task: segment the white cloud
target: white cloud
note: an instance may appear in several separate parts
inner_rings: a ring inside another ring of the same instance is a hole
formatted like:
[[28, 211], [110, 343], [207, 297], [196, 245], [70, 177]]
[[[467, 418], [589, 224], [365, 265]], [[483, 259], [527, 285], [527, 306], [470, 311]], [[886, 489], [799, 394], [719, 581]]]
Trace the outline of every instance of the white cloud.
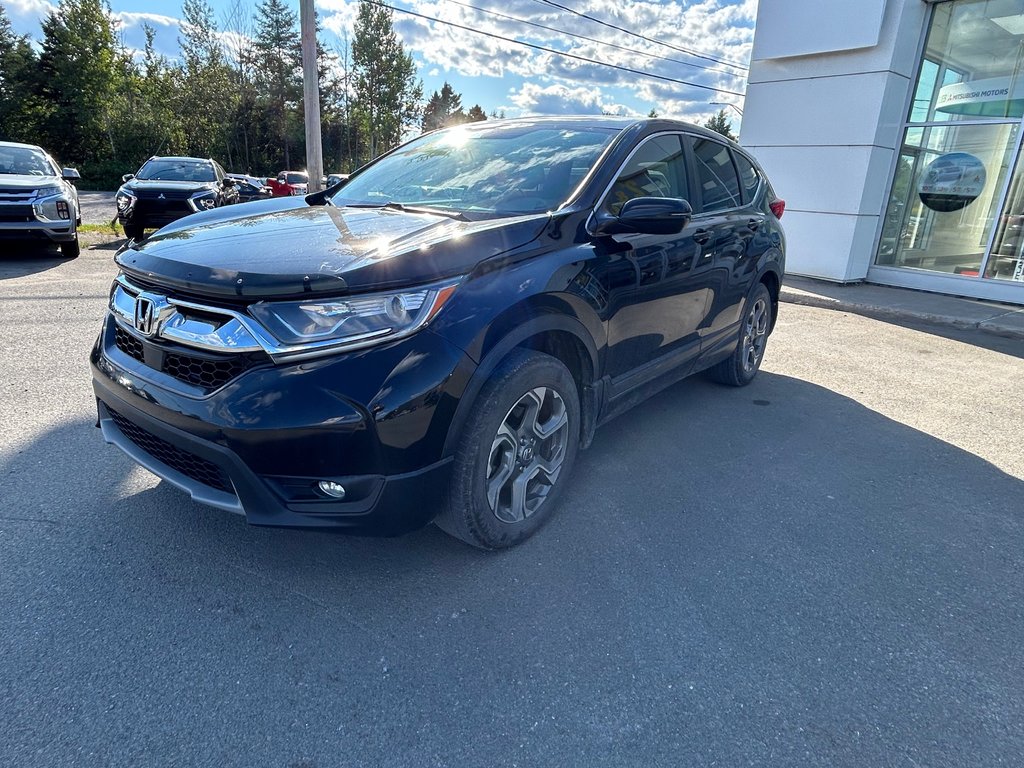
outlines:
[[508, 94], [514, 109], [523, 115], [584, 114], [631, 114], [630, 110], [622, 105], [613, 103], [605, 97], [600, 88], [583, 86], [572, 87], [561, 84], [545, 86], [527, 82], [519, 90], [514, 89]]

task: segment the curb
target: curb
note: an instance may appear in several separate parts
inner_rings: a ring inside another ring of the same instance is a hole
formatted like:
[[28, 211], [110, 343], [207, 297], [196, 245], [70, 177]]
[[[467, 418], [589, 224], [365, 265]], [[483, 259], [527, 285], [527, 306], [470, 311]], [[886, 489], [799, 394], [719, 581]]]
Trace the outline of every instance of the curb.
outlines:
[[853, 313], [884, 320], [909, 320], [927, 324], [944, 326], [967, 330], [976, 330], [1003, 337], [1024, 340], [1024, 329], [1000, 324], [997, 319], [976, 321], [953, 316], [891, 307], [823, 296], [791, 288], [787, 289], [784, 284], [780, 292], [780, 301], [793, 304]]

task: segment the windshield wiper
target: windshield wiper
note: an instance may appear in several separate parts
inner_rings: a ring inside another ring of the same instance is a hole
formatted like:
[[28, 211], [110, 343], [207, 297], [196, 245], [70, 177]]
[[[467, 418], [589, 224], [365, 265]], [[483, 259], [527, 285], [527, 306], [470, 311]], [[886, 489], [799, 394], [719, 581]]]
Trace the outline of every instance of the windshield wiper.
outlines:
[[430, 206], [412, 206], [397, 202], [388, 202], [383, 204], [371, 203], [346, 203], [341, 207], [397, 210], [410, 213], [422, 213], [438, 215], [462, 221], [471, 221], [463, 212], [446, 209], [437, 208]]

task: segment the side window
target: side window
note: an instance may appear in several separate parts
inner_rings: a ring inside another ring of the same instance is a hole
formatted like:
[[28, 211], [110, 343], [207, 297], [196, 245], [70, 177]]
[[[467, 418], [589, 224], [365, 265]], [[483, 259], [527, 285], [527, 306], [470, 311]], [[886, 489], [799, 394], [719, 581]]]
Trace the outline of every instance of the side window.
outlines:
[[760, 175], [753, 165], [743, 154], [733, 152], [733, 155], [739, 175], [740, 183], [745, 204], [752, 202], [756, 193], [761, 180]]
[[606, 199], [606, 206], [611, 213], [617, 215], [626, 201], [639, 197], [660, 197], [688, 199], [689, 194], [686, 182], [686, 173], [682, 142], [680, 135], [664, 135], [647, 140], [633, 156], [622, 171], [612, 187]]
[[694, 138], [693, 148], [697, 167], [697, 174], [702, 194], [702, 212], [711, 212], [741, 206], [739, 181], [728, 147], [715, 141], [702, 138]]
[[215, 171], [215, 174], [217, 178], [217, 181], [222, 181], [225, 177], [225, 173], [222, 167], [217, 163], [215, 162], [213, 163]]

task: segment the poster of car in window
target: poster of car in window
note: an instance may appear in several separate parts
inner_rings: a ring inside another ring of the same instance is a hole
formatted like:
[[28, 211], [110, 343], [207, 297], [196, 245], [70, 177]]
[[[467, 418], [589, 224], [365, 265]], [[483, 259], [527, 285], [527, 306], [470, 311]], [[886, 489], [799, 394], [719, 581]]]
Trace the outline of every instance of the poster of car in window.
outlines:
[[959, 210], [967, 206], [979, 196], [984, 188], [986, 180], [986, 171], [982, 161], [970, 153], [955, 152], [943, 155], [937, 158], [926, 167], [918, 185], [918, 193], [923, 204], [933, 210], [941, 212], [950, 212]]

